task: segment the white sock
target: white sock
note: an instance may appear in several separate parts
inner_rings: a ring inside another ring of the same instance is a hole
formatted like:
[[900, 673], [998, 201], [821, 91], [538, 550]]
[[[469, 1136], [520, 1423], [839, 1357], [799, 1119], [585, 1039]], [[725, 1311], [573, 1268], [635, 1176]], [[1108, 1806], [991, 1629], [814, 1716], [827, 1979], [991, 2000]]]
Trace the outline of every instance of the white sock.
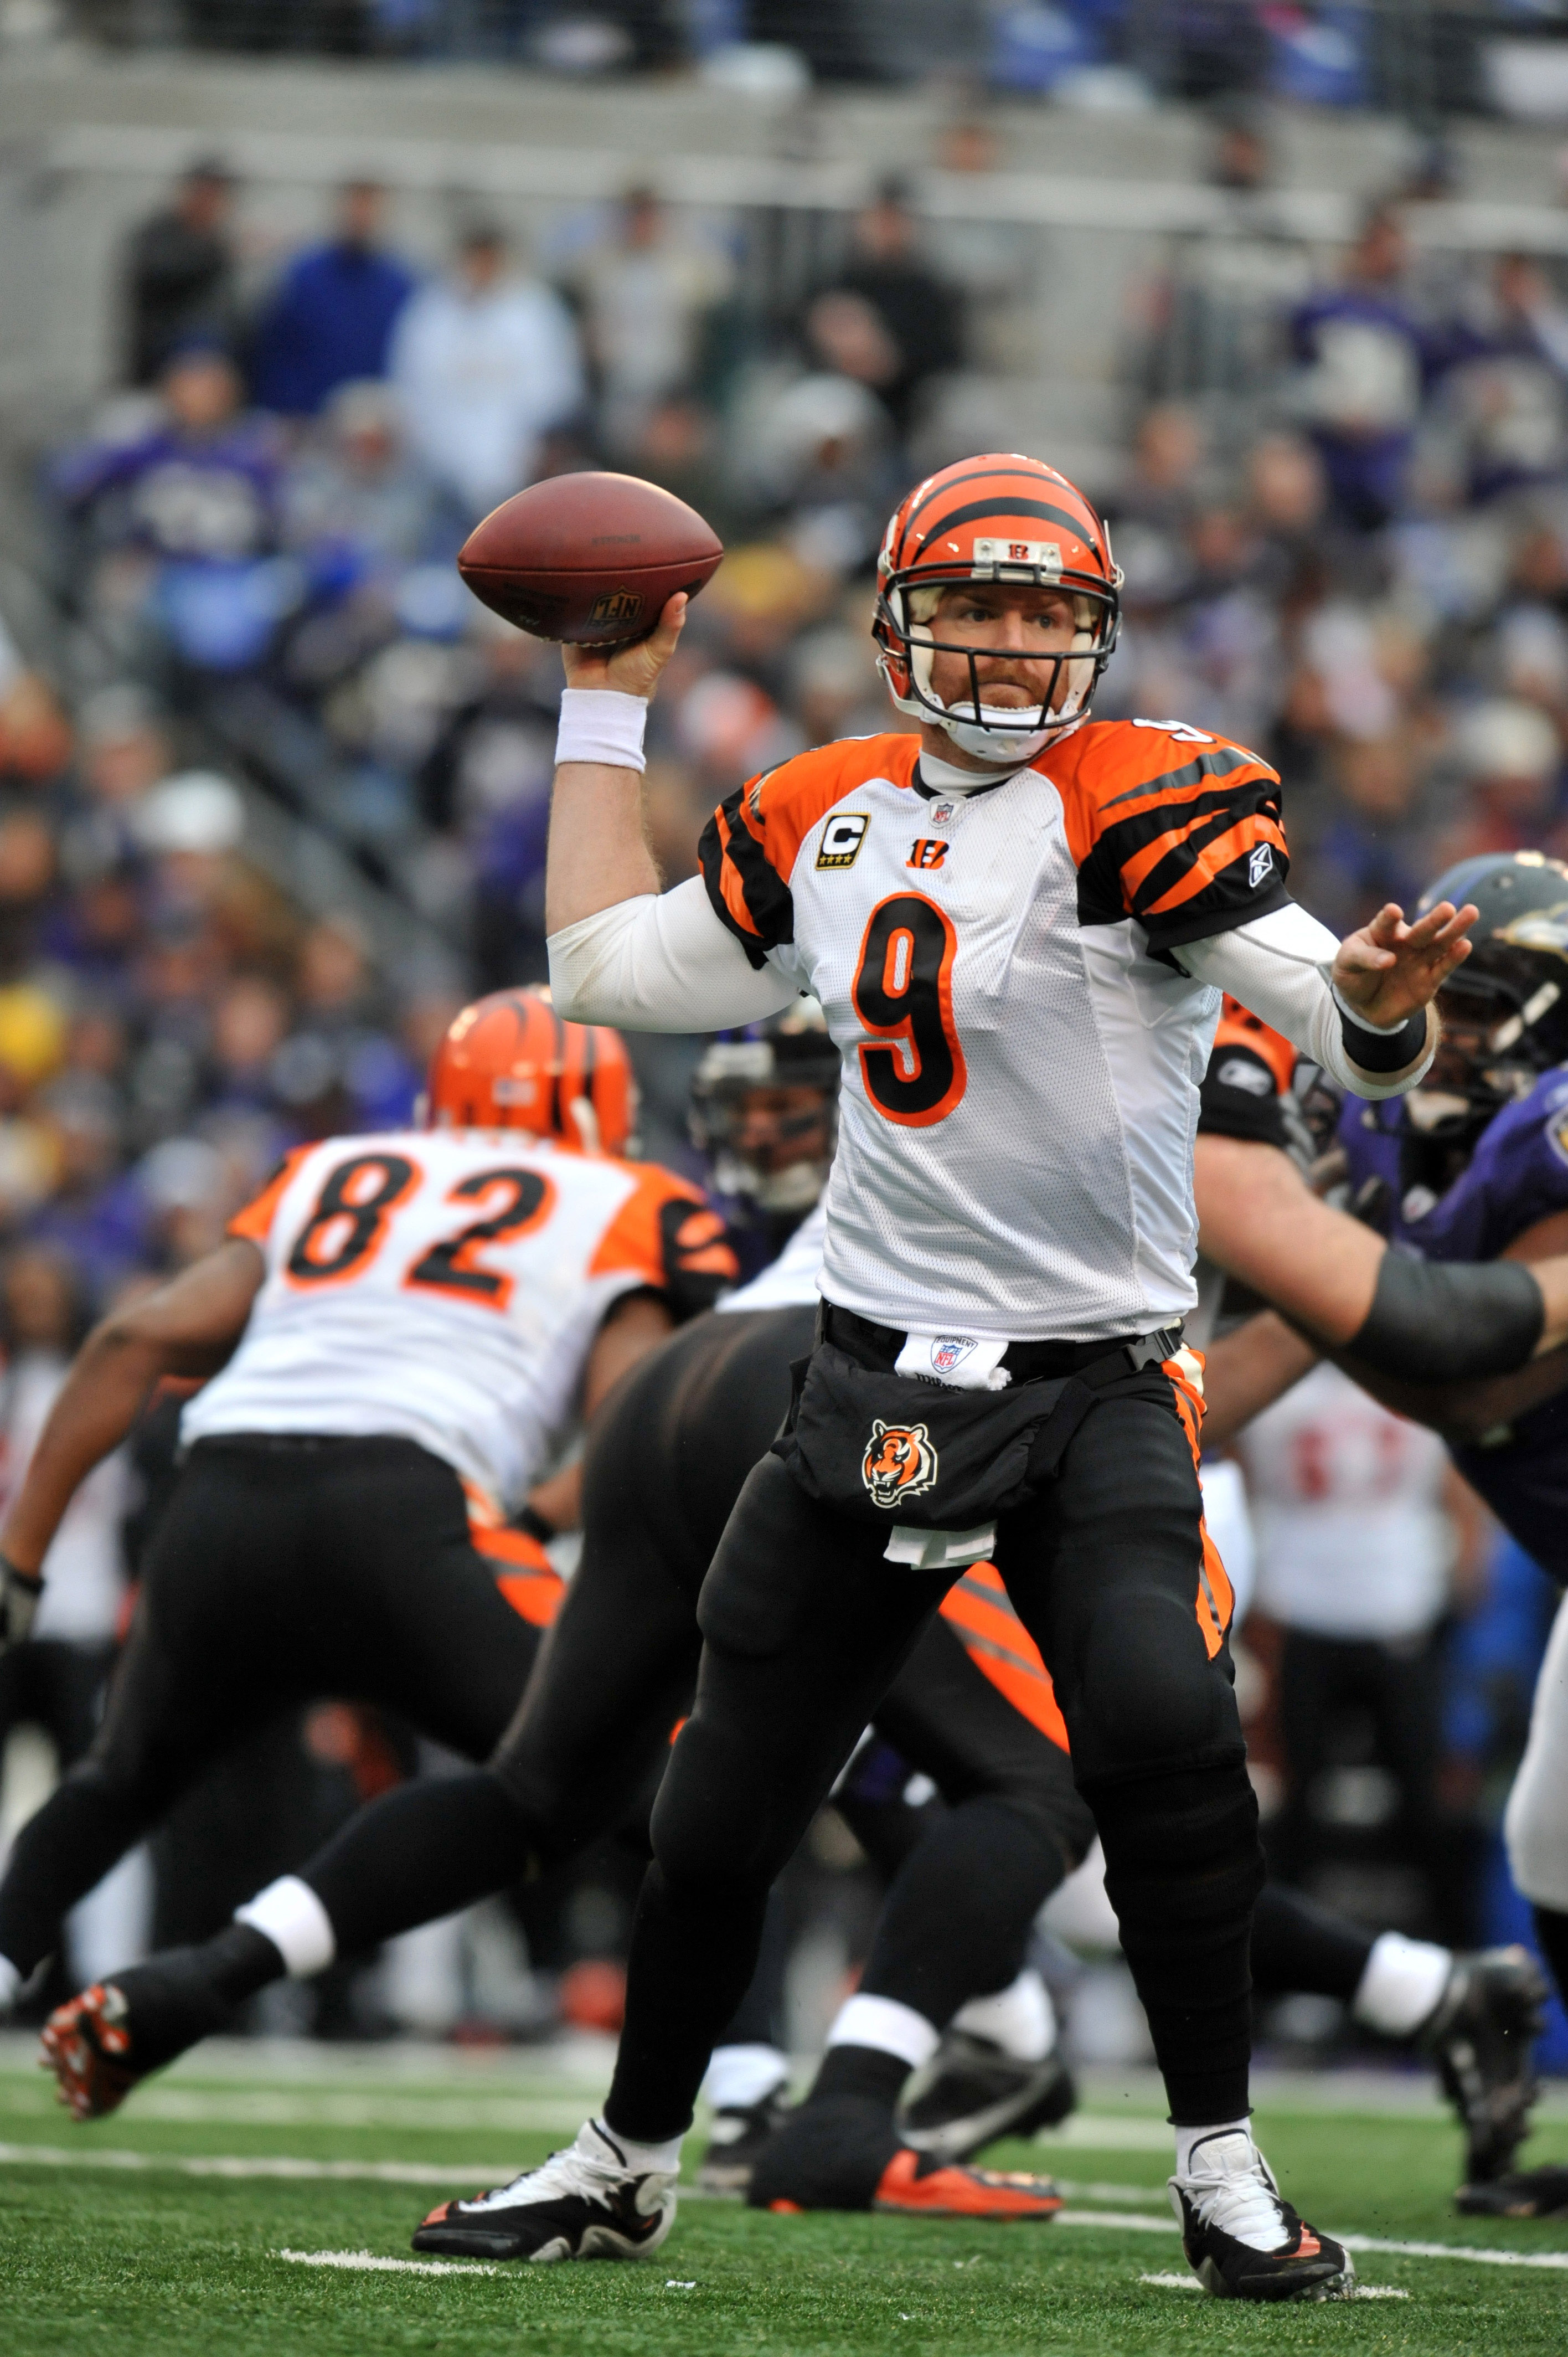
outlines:
[[8, 2014], [14, 2006], [23, 1985], [23, 1976], [9, 1958], [0, 1954], [0, 2017]]
[[607, 2166], [606, 2145], [619, 2157], [627, 2173], [637, 2176], [653, 2173], [679, 2175], [683, 2134], [656, 2144], [643, 2143], [625, 2137], [600, 2118], [589, 2121], [579, 2134], [577, 2142], [585, 2158]]
[[936, 2050], [940, 2032], [929, 2019], [898, 2000], [858, 1993], [843, 2004], [829, 2030], [826, 2046], [853, 2045], [887, 2052], [906, 2061], [912, 2070], [921, 2067]]
[[1176, 2145], [1176, 2175], [1179, 2178], [1188, 2177], [1192, 2172], [1192, 2158], [1194, 2147], [1205, 2139], [1237, 2134], [1245, 2136], [1249, 2144], [1252, 2141], [1250, 2117], [1244, 2116], [1230, 2122], [1203, 2126], [1176, 2126], [1175, 2130]]
[[235, 1911], [234, 1921], [260, 1931], [278, 1949], [290, 1977], [306, 1978], [321, 1971], [333, 1962], [337, 1953], [334, 1928], [317, 1895], [296, 1876], [281, 1878]]
[[1352, 2015], [1359, 2024], [1391, 2037], [1405, 2037], [1415, 2031], [1434, 2010], [1447, 1983], [1454, 1961], [1451, 1950], [1390, 1932], [1380, 1936], [1374, 1944], [1352, 2001]]
[[1006, 1988], [968, 2001], [953, 2018], [950, 2027], [993, 2042], [1009, 2058], [1025, 2062], [1038, 2062], [1049, 2053], [1056, 2043], [1057, 2027], [1051, 1998], [1039, 1974], [1027, 1966]]
[[773, 2046], [757, 2042], [729, 2045], [714, 2049], [703, 2084], [703, 2092], [713, 2110], [746, 2110], [763, 2103], [788, 2081], [789, 2068], [785, 2057]]

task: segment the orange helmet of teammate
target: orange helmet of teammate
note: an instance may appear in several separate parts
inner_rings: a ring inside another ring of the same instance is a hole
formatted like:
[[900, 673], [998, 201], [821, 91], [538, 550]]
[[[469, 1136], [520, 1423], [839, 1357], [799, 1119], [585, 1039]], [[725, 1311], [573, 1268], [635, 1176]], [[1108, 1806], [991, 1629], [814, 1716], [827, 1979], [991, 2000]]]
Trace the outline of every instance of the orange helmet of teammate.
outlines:
[[[1057, 734], [1083, 718], [1118, 637], [1122, 574], [1112, 556], [1107, 530], [1091, 503], [1067, 479], [1038, 459], [994, 453], [956, 463], [927, 479], [908, 495], [890, 521], [877, 562], [878, 594], [873, 627], [884, 675], [899, 711], [942, 727], [962, 749], [983, 760], [1026, 762]], [[974, 582], [1064, 592], [1072, 601], [1075, 628], [1069, 648], [1028, 658], [1050, 674], [1041, 704], [1021, 709], [983, 704], [974, 659], [984, 650], [938, 639], [933, 629], [943, 588]], [[948, 706], [933, 691], [932, 661], [938, 651], [964, 655], [968, 662], [969, 694]]]
[[520, 988], [491, 994], [463, 1009], [450, 1026], [432, 1059], [423, 1118], [425, 1127], [517, 1128], [549, 1138], [572, 1150], [624, 1154], [630, 1145], [638, 1108], [635, 1079], [623, 1039], [613, 1028], [564, 1022], [542, 991]]

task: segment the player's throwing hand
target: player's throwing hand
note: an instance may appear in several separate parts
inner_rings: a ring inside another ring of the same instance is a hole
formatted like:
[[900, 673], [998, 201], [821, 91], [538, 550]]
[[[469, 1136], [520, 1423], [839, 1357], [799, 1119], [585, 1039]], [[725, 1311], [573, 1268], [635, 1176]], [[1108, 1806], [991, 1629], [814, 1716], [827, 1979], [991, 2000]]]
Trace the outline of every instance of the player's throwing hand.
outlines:
[[646, 699], [651, 698], [663, 668], [673, 652], [687, 614], [689, 597], [682, 592], [671, 597], [662, 609], [658, 626], [650, 636], [621, 647], [562, 646], [567, 686], [575, 690], [607, 689]]
[[1450, 974], [1469, 954], [1471, 944], [1465, 936], [1479, 912], [1470, 902], [1456, 911], [1452, 903], [1444, 900], [1411, 925], [1397, 904], [1386, 904], [1368, 924], [1343, 940], [1333, 968], [1333, 981], [1342, 998], [1375, 1028], [1392, 1028], [1431, 1002]]

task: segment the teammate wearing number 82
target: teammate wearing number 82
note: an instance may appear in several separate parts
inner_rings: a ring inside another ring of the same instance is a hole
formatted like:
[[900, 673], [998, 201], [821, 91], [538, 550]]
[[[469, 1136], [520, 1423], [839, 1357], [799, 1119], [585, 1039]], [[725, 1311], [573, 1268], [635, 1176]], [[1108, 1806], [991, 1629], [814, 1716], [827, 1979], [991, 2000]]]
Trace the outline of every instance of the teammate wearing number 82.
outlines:
[[[470, 1760], [486, 1758], [507, 1727], [562, 1592], [541, 1537], [575, 1520], [575, 1469], [539, 1486], [562, 1434], [682, 1317], [707, 1306], [738, 1272], [721, 1223], [696, 1188], [658, 1167], [622, 1159], [636, 1112], [630, 1065], [618, 1036], [564, 1023], [538, 994], [501, 992], [458, 1016], [432, 1062], [425, 1128], [298, 1147], [207, 1259], [107, 1318], [83, 1346], [0, 1533], [0, 1565], [35, 1574], [77, 1481], [127, 1430], [159, 1376], [212, 1376], [182, 1412], [187, 1462], [152, 1544], [135, 1615], [97, 1741], [16, 1841], [0, 1890], [0, 2011], [56, 1944], [61, 1916], [210, 1764], [279, 1710], [328, 1695], [380, 1704]], [[138, 2061], [155, 2068], [162, 2023], [138, 2018]]]
[[[1465, 951], [1466, 913], [1444, 907], [1413, 928], [1391, 908], [1343, 946], [1290, 901], [1278, 779], [1252, 752], [1176, 723], [1096, 723], [1090, 700], [1117, 640], [1120, 574], [1090, 502], [1040, 460], [993, 455], [947, 468], [908, 495], [884, 540], [874, 630], [893, 702], [918, 731], [847, 741], [792, 759], [726, 801], [702, 841], [702, 876], [660, 898], [637, 814], [641, 716], [684, 617], [672, 599], [651, 640], [612, 654], [569, 649], [546, 898], [556, 1001], [579, 1017], [688, 1031], [756, 1020], [811, 991], [843, 1059], [840, 1141], [830, 1181], [818, 1337], [784, 1434], [743, 1489], [702, 1593], [704, 1656], [693, 1710], [671, 1755], [631, 1953], [626, 2029], [601, 2130], [584, 2131], [582, 2186], [618, 2165], [645, 2190], [668, 2176], [713, 2040], [748, 1977], [764, 1895], [907, 1652], [965, 1564], [989, 1555], [1050, 1670], [1177, 2127], [1176, 2191], [1190, 2259], [1209, 2289], [1249, 2298], [1315, 2298], [1346, 2278], [1348, 2255], [1305, 2226], [1274, 2189], [1248, 2131], [1249, 1919], [1262, 1867], [1227, 1651], [1230, 1587], [1204, 1529], [1194, 1461], [1202, 1363], [1180, 1346], [1180, 1321], [1195, 1302], [1192, 1157], [1199, 1091], [1224, 988], [1364, 1096], [1412, 1087], [1436, 1046], [1430, 999]], [[875, 1493], [865, 1476], [875, 1426], [918, 1436], [930, 1456], [919, 1496]], [[532, 2200], [525, 2177], [505, 2196], [515, 2232]], [[921, 839], [949, 845], [939, 865], [908, 866]]]

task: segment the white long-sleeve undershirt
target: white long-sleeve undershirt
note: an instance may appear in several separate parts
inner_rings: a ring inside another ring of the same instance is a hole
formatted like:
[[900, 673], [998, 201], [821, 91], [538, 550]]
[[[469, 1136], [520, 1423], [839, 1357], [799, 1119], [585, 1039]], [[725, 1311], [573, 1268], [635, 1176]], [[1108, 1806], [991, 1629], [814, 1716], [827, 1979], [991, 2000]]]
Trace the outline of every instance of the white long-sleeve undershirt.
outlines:
[[[553, 1001], [563, 1017], [656, 1032], [701, 1032], [747, 1024], [781, 1010], [798, 993], [770, 964], [754, 969], [742, 945], [715, 915], [703, 880], [696, 877], [663, 895], [643, 895], [618, 903], [552, 935], [548, 943]], [[1345, 1086], [1365, 1098], [1382, 1098], [1413, 1087], [1430, 1063], [1435, 1046], [1435, 1026], [1422, 1056], [1400, 1072], [1373, 1074], [1353, 1061], [1346, 1048], [1342, 1017], [1328, 980], [1338, 944], [1333, 934], [1300, 907], [1289, 904], [1249, 923], [1182, 946], [1172, 953], [1191, 977], [1230, 994]]]
[[1186, 972], [1232, 996], [1348, 1089], [1363, 1098], [1379, 1099], [1402, 1093], [1414, 1086], [1431, 1064], [1437, 1043], [1436, 1025], [1429, 1022], [1425, 1048], [1411, 1065], [1392, 1072], [1372, 1073], [1353, 1060], [1346, 1046], [1343, 1015], [1329, 980], [1339, 944], [1331, 931], [1298, 905], [1289, 903], [1244, 925], [1177, 948], [1172, 953]]
[[692, 877], [665, 894], [630, 898], [551, 935], [547, 942], [553, 1002], [563, 1017], [654, 1032], [703, 1032], [756, 1022], [785, 1007], [799, 992], [770, 966], [753, 968], [740, 942], [716, 917], [702, 877]]

